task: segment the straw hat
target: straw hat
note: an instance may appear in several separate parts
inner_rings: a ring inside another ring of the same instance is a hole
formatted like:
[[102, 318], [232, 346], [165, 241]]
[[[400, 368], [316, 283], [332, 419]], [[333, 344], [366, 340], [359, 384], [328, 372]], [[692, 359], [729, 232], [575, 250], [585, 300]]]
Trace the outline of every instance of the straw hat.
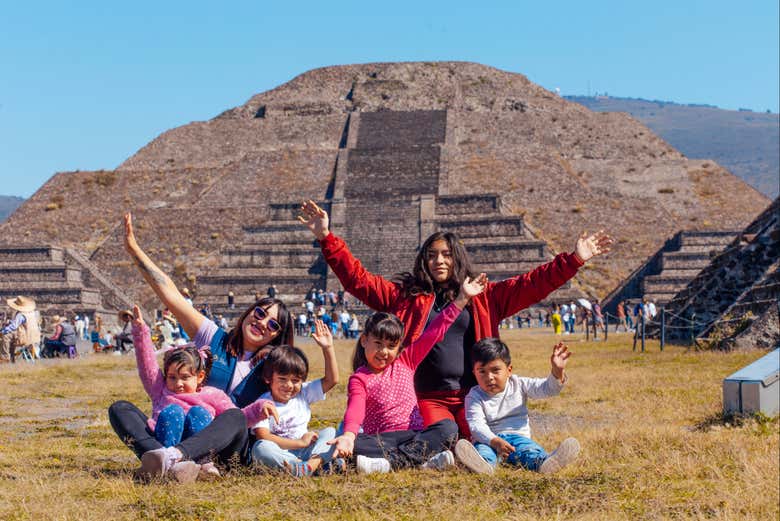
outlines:
[[118, 317], [120, 321], [125, 320], [125, 316], [127, 316], [129, 320], [133, 320], [133, 315], [131, 311], [129, 310], [123, 310], [119, 311], [118, 316]]
[[58, 315], [53, 315], [51, 319], [51, 326], [55, 326], [65, 321], [65, 317]]
[[185, 296], [186, 297], [191, 298], [191, 295], [189, 289], [185, 287], [181, 290], [181, 294]]
[[36, 305], [35, 301], [30, 298], [22, 296], [18, 296], [15, 298], [6, 300], [7, 305], [13, 309], [22, 312], [30, 312], [36, 309]]

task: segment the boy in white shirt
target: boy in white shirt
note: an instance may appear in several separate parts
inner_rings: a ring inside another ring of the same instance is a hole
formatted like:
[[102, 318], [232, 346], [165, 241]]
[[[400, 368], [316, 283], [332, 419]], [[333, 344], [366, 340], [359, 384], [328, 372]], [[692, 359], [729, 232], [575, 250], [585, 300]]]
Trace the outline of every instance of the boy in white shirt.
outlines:
[[574, 438], [566, 438], [551, 455], [532, 439], [528, 418], [527, 400], [558, 395], [566, 380], [564, 370], [570, 353], [567, 346], [561, 342], [554, 347], [551, 359], [551, 374], [546, 378], [531, 378], [512, 375], [511, 357], [507, 346], [497, 338], [486, 338], [474, 344], [471, 357], [478, 386], [473, 387], [465, 399], [465, 412], [476, 451], [490, 466], [495, 467], [499, 458], [509, 464], [545, 474], [556, 472], [573, 461], [579, 452], [579, 442]]
[[[258, 399], [273, 400], [278, 412], [279, 422], [272, 418], [261, 421], [251, 428], [258, 440], [252, 448], [252, 458], [254, 462], [273, 468], [286, 469], [295, 476], [308, 476], [330, 462], [333, 447], [327, 443], [335, 437], [335, 429], [330, 427], [317, 431], [309, 431], [308, 424], [311, 418], [310, 404], [325, 399], [326, 395], [338, 382], [338, 368], [330, 330], [321, 320], [316, 320], [313, 337], [322, 350], [326, 375], [321, 379], [305, 382], [308, 375], [308, 361], [302, 350], [286, 345], [278, 346], [271, 350], [264, 361], [262, 376], [271, 389]], [[337, 464], [342, 467], [343, 462]]]

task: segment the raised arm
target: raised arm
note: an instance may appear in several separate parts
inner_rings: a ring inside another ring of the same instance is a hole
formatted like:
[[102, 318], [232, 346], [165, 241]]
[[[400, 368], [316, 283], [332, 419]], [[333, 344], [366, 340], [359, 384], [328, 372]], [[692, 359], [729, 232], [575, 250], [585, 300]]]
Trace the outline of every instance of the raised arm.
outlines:
[[309, 200], [302, 204], [299, 219], [303, 224], [307, 226], [320, 243], [321, 248], [324, 258], [339, 280], [346, 291], [373, 309], [379, 311], [392, 312], [393, 305], [400, 297], [400, 292], [397, 285], [365, 269], [360, 261], [354, 257], [343, 240], [329, 231], [329, 221], [328, 214], [313, 201]]
[[135, 239], [132, 222], [132, 215], [128, 213], [124, 216], [125, 232], [125, 247], [147, 282], [160, 299], [176, 318], [190, 337], [194, 337], [202, 323], [206, 318], [202, 315], [191, 305], [185, 299], [178, 290], [172, 280], [158, 268], [140, 247]]
[[161, 394], [165, 385], [164, 378], [156, 359], [149, 329], [143, 320], [140, 310], [138, 306], [133, 307], [132, 333], [138, 373], [144, 388], [149, 397], [153, 399]]
[[338, 383], [339, 377], [338, 364], [337, 364], [331, 329], [320, 320], [316, 318], [315, 323], [315, 332], [312, 336], [317, 344], [321, 347], [324, 360], [325, 374], [322, 380], [322, 389], [323, 393], [327, 393]]

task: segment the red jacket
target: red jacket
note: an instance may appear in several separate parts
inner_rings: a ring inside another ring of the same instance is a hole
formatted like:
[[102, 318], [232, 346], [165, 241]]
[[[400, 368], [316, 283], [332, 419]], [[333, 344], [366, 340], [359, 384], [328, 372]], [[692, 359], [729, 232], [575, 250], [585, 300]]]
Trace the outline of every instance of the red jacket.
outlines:
[[[425, 326], [434, 301], [434, 294], [423, 294], [411, 297], [405, 297], [399, 285], [366, 270], [358, 259], [354, 257], [343, 240], [332, 232], [320, 242], [324, 258], [346, 290], [373, 310], [396, 314], [405, 326], [405, 335], [401, 345], [407, 345], [419, 337]], [[500, 321], [540, 301], [575, 275], [582, 264], [574, 253], [561, 253], [551, 261], [536, 268], [530, 272], [497, 282], [489, 282], [485, 291], [471, 300], [470, 305], [475, 327], [475, 342], [487, 337], [498, 337]]]

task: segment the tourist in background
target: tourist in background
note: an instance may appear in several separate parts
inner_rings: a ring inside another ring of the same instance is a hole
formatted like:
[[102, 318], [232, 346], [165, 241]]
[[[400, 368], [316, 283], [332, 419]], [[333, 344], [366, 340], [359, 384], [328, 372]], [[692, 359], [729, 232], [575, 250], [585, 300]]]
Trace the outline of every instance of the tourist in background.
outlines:
[[0, 335], [9, 336], [8, 346], [10, 362], [14, 362], [17, 350], [27, 350], [32, 358], [39, 357], [39, 346], [41, 341], [40, 316], [36, 309], [36, 302], [32, 299], [21, 295], [15, 298], [6, 300], [6, 304], [16, 312], [8, 324], [3, 325]]

